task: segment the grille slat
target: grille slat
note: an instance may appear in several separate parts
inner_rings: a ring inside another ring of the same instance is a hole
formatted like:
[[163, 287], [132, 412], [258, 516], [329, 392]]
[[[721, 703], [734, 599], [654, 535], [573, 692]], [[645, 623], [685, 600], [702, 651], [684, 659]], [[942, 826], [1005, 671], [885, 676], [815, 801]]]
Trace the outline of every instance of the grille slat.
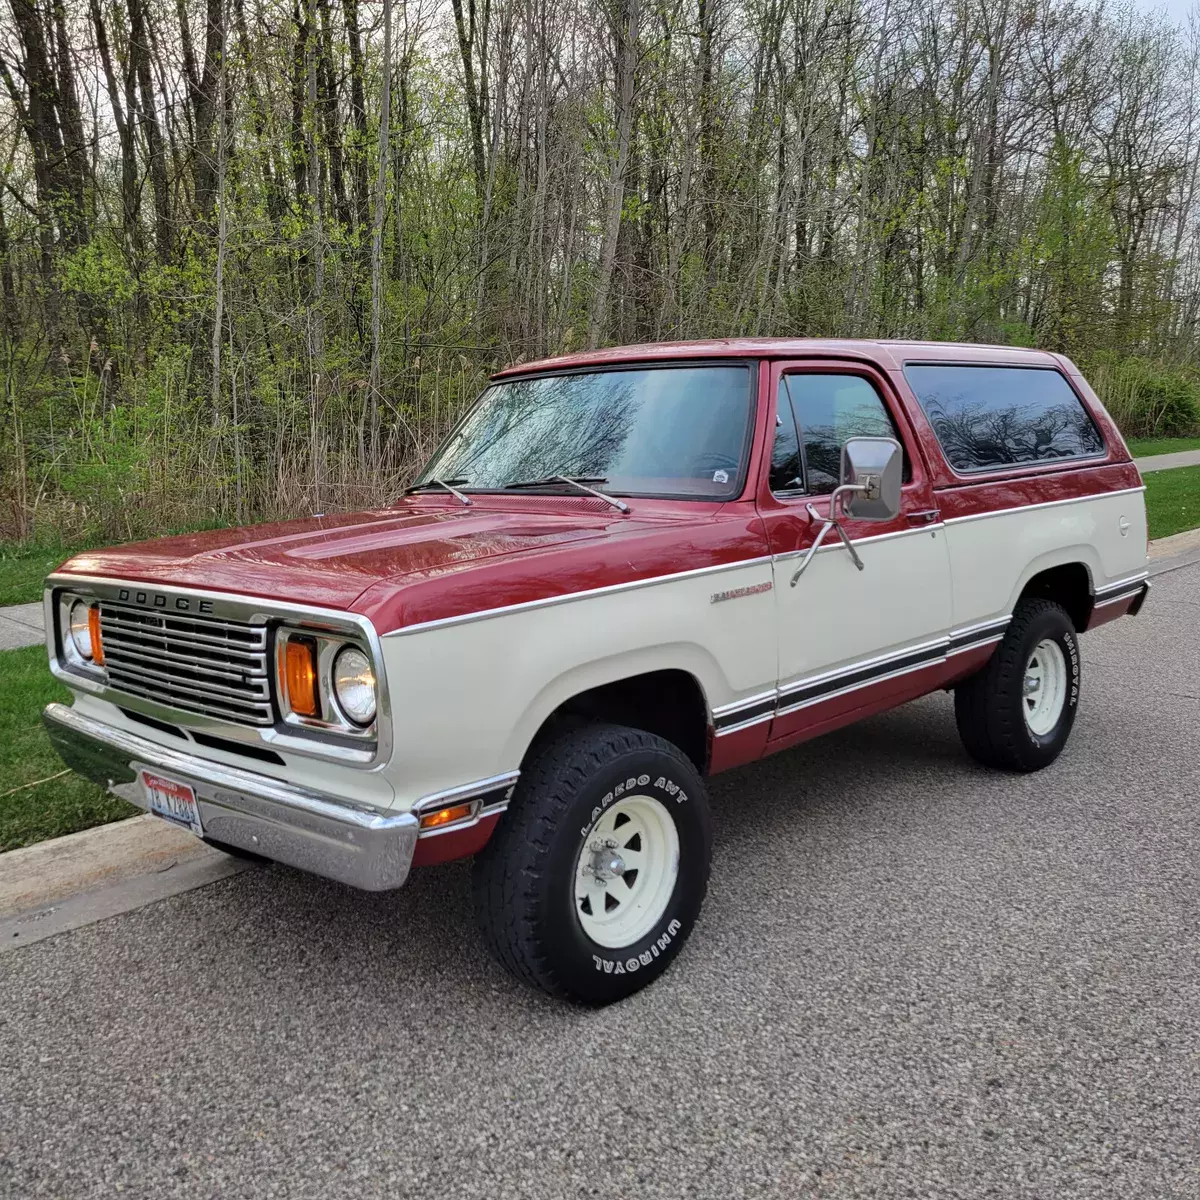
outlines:
[[165, 640], [156, 644], [145, 641], [133, 641], [115, 637], [110, 633], [104, 633], [105, 653], [156, 662], [169, 665], [183, 663], [190, 668], [218, 675], [230, 676], [235, 678], [265, 676], [266, 672], [256, 664], [256, 656], [260, 661], [262, 656], [242, 655], [235, 659], [218, 657], [202, 657], [183, 652], [172, 642]]
[[101, 602], [101, 631], [110, 683], [117, 689], [174, 708], [244, 724], [269, 725], [273, 719], [267, 658], [267, 629], [263, 626], [164, 612], [151, 612], [114, 603]]
[[106, 626], [133, 634], [152, 636], [168, 636], [176, 640], [230, 650], [251, 652], [265, 648], [266, 628], [246, 626], [224, 634], [217, 632], [226, 623], [214, 622], [216, 630], [211, 631], [199, 626], [197, 620], [137, 613], [138, 621], [109, 614], [106, 608], [104, 612]]

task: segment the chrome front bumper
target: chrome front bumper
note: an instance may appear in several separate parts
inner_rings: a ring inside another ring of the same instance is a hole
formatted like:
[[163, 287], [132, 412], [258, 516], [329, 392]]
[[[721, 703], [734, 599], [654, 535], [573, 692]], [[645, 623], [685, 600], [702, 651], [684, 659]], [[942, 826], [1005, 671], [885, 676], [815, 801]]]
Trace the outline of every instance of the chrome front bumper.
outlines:
[[386, 815], [280, 780], [176, 750], [82, 715], [66, 705], [54, 703], [42, 713], [52, 744], [69, 768], [143, 807], [147, 806], [136, 776], [141, 768], [160, 770], [172, 779], [189, 784], [195, 789], [203, 829], [207, 837], [368, 891], [399, 888], [408, 876], [420, 826], [413, 814]]

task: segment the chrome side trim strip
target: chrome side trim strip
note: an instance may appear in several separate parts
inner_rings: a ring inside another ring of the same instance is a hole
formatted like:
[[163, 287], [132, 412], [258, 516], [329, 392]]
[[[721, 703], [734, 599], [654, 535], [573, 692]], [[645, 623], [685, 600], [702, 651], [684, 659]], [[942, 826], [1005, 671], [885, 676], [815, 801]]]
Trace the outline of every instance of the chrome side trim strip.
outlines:
[[952, 656], [1000, 641], [1012, 617], [1004, 616], [957, 629], [942, 637], [841, 666], [818, 674], [797, 679], [754, 697], [713, 710], [715, 736], [724, 736], [851, 692], [944, 662]]
[[546, 608], [574, 601], [639, 589], [680, 580], [722, 573], [772, 562], [771, 556], [767, 555], [729, 563], [677, 572], [554, 596], [416, 623], [389, 631], [383, 638], [394, 638], [414, 633], [508, 615], [522, 611]]
[[849, 683], [834, 690], [825, 691], [790, 704], [781, 704], [775, 715], [781, 717], [825, 701], [857, 691], [869, 686], [907, 675], [945, 661], [946, 654], [938, 654], [886, 672], [882, 674], [875, 674], [865, 680]]
[[[424, 796], [413, 805], [411, 811], [416, 815], [456, 803], [476, 798], [501, 789], [510, 789], [516, 782], [519, 777], [520, 771], [512, 771]], [[489, 806], [490, 812], [493, 806]]]
[[777, 693], [777, 689], [773, 688], [752, 696], [714, 708], [712, 714], [716, 718], [724, 717], [756, 706], [765, 701], [773, 701]]
[[[858, 537], [851, 539], [855, 547], [891, 540], [921, 535], [928, 535], [942, 528], [942, 521], [865, 537]], [[786, 562], [808, 554], [808, 547], [799, 550], [786, 552], [774, 556], [774, 562]], [[843, 548], [841, 541], [830, 541], [818, 548], [818, 553]]]
[[784, 695], [792, 691], [857, 673], [862, 670], [887, 664], [919, 653], [931, 651], [941, 651], [950, 641], [948, 634], [929, 641], [908, 646], [879, 655], [860, 660], [811, 676], [801, 677], [780, 685], [779, 692]]
[[1024, 505], [955, 517], [943, 518], [943, 525], [955, 525], [988, 518], [1103, 499], [1108, 497], [1145, 492], [1145, 485], [1137, 487], [1120, 489], [1052, 501]]
[[[677, 572], [508, 605], [419, 622], [387, 632], [381, 637], [390, 638], [541, 608], [692, 578], [721, 573], [762, 564], [772, 564], [790, 561], [808, 552], [804, 549], [776, 555], [766, 555], [729, 563]], [[935, 524], [854, 539], [855, 546], [902, 537], [926, 535], [948, 525], [1019, 512], [1145, 491], [1143, 486], [1064, 500], [1018, 506], [955, 518], [947, 518]], [[838, 549], [838, 543], [831, 543], [823, 549]]]
[[1149, 576], [1148, 569], [1137, 574], [1095, 589], [1094, 598], [1097, 603], [1102, 600], [1106, 600], [1128, 593], [1134, 592]]
[[968, 643], [956, 644], [952, 643], [947, 652], [947, 658], [987, 645], [998, 643], [1003, 637], [1003, 630], [994, 634], [975, 639]]

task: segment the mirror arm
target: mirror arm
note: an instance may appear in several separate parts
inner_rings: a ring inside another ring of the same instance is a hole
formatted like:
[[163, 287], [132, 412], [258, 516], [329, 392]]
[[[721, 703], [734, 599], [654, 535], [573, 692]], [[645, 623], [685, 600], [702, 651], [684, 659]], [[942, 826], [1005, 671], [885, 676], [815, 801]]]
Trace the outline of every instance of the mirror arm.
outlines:
[[850, 555], [855, 566], [860, 572], [864, 570], [864, 565], [861, 559], [843, 527], [839, 522], [833, 522], [833, 525]]
[[868, 489], [860, 485], [840, 485], [830, 496], [830, 516], [823, 519], [810, 502], [806, 506], [806, 510], [813, 521], [823, 521], [823, 525], [790, 581], [790, 586], [794, 588], [821, 546], [826, 536], [831, 530], [835, 530], [848, 551], [856, 568], [860, 571], [864, 570], [864, 565], [836, 514], [839, 499], [847, 493], [861, 492]]

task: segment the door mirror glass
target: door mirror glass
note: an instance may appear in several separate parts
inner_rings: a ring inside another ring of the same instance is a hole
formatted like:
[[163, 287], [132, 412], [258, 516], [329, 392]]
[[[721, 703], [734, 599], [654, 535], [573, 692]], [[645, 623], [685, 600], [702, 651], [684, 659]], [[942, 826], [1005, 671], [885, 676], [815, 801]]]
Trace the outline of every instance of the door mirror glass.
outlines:
[[854, 491], [845, 495], [845, 511], [848, 516], [858, 519], [884, 521], [894, 519], [900, 511], [903, 462], [903, 450], [896, 439], [887, 437], [852, 437], [843, 443], [841, 450], [841, 485], [854, 487]]

